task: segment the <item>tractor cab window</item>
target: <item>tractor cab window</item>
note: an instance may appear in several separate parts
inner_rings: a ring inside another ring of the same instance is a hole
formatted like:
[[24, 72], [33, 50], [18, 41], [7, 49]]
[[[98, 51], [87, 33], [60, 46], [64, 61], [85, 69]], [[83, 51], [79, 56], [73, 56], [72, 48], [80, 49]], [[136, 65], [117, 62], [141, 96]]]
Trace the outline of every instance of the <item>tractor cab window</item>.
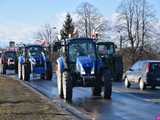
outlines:
[[27, 50], [28, 55], [31, 56], [39, 55], [43, 52], [44, 52], [42, 48], [40, 47], [29, 47]]
[[89, 42], [83, 42], [85, 43], [81, 42], [83, 43], [73, 43], [69, 45], [69, 61], [74, 62], [75, 62], [77, 57], [81, 56], [85, 56], [96, 57], [95, 47], [93, 43]]
[[8, 51], [6, 52], [5, 53], [5, 57], [7, 58], [11, 58], [15, 59], [16, 57], [16, 52], [12, 51]]
[[98, 47], [98, 51], [100, 55], [108, 56], [109, 55], [113, 55], [114, 53], [114, 45], [99, 45]]

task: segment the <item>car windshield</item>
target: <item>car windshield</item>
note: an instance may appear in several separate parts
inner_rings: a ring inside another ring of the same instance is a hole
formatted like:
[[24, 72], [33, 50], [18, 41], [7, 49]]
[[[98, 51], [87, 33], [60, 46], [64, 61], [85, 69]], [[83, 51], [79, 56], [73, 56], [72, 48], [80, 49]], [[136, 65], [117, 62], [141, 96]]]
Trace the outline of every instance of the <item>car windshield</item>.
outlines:
[[42, 54], [43, 50], [43, 48], [35, 46], [31, 46], [33, 47], [28, 47], [27, 49], [29, 56], [33, 56]]
[[131, 68], [131, 70], [136, 71], [142, 70], [143, 67], [145, 63], [143, 61], [139, 61], [135, 63]]
[[91, 42], [84, 42], [80, 43], [73, 43], [69, 44], [69, 59], [71, 62], [75, 62], [77, 57], [80, 56], [86, 56], [95, 57], [96, 56], [95, 52], [96, 54], [95, 49], [95, 45]]
[[114, 54], [114, 45], [99, 45], [98, 47], [98, 51], [100, 55], [110, 55]]
[[12, 51], [7, 51], [6, 53], [5, 51], [5, 56], [8, 58], [16, 58], [16, 52]]

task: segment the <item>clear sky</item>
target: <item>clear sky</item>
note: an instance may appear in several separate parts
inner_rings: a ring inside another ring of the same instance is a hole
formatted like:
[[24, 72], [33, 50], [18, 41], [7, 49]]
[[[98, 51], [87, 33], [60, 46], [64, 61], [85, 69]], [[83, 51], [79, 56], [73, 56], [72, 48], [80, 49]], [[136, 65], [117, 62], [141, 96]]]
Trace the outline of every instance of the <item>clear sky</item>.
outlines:
[[[22, 41], [23, 40], [32, 38], [31, 34], [36, 31], [37, 31], [39, 27], [47, 23], [56, 24], [66, 12], [74, 12], [76, 8], [81, 2], [85, 2], [87, 1], [89, 2], [99, 9], [101, 13], [105, 16], [109, 18], [115, 13], [118, 5], [121, 0], [0, 0], [0, 46], [1, 44], [1, 47], [4, 42], [5, 44], [10, 40]], [[148, 0], [154, 5], [156, 12], [157, 10], [156, 15], [160, 17], [160, 0]]]

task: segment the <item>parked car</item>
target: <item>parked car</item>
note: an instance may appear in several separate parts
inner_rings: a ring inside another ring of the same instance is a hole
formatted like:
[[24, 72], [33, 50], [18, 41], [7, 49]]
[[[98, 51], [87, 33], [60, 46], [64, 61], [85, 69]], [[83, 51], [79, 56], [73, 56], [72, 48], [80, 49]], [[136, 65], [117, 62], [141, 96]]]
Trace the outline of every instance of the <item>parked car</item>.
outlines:
[[7, 51], [3, 51], [1, 54], [0, 61], [0, 73], [5, 74], [6, 74], [6, 70], [8, 69], [15, 70], [16, 72], [17, 64], [16, 63], [17, 59], [16, 55], [16, 51], [9, 50], [5, 50]]
[[156, 86], [160, 86], [160, 61], [156, 60], [142, 60], [137, 62], [125, 73], [124, 77], [125, 81], [124, 84], [125, 82], [125, 87], [128, 88], [131, 86], [131, 83], [137, 83], [139, 84], [139, 88], [142, 90], [143, 90], [147, 87], [145, 86], [150, 86], [154, 89]]

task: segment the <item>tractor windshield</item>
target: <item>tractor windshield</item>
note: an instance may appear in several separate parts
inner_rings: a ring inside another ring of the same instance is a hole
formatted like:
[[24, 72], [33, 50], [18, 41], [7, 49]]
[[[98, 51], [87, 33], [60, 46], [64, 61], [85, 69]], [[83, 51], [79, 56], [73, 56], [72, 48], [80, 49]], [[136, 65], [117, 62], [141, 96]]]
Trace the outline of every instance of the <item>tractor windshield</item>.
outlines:
[[11, 58], [15, 59], [16, 57], [16, 52], [14, 51], [7, 51], [6, 53], [5, 51], [5, 55], [7, 58]]
[[95, 46], [92, 42], [82, 42], [80, 43], [75, 43], [69, 44], [69, 59], [71, 62], [75, 62], [77, 57], [82, 56], [96, 57]]
[[114, 49], [114, 45], [110, 44], [111, 45], [98, 45], [98, 50], [99, 54], [104, 56], [113, 55], [115, 51]]
[[33, 46], [31, 47], [30, 47], [27, 49], [29, 56], [33, 56], [40, 55], [44, 52], [43, 49], [44, 48]]

